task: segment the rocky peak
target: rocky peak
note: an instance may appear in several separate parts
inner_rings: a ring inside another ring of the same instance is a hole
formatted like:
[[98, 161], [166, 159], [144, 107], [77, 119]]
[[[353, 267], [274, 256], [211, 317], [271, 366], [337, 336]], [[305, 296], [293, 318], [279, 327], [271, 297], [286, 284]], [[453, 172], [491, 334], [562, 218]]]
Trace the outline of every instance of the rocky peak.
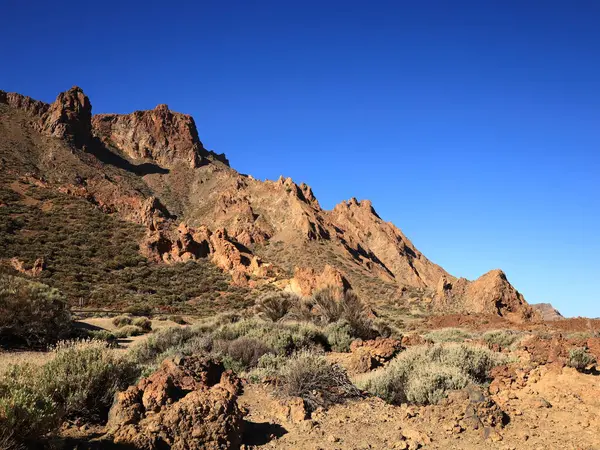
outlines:
[[0, 90], [0, 103], [5, 103], [14, 108], [19, 109], [33, 117], [36, 129], [45, 134], [68, 140], [78, 146], [86, 145], [91, 137], [91, 103], [81, 88], [75, 86], [65, 92], [60, 93], [52, 104], [48, 104], [17, 93], [7, 93]]
[[[202, 163], [204, 158], [210, 154], [203, 146], [199, 138], [194, 119], [189, 115], [171, 111], [166, 104], [159, 104], [154, 110], [139, 111], [129, 114], [103, 114], [95, 115], [92, 121], [94, 130], [98, 137], [107, 144], [115, 147], [134, 159], [150, 159], [165, 167], [172, 167], [178, 163], [183, 163], [193, 168], [199, 167]], [[224, 162], [224, 158], [217, 158]]]
[[88, 97], [86, 96], [81, 88], [75, 86], [67, 91], [59, 94], [55, 102], [50, 105], [43, 119], [42, 131], [50, 135], [61, 138], [67, 138], [77, 145], [80, 146], [88, 143], [91, 137], [91, 116], [92, 107]]

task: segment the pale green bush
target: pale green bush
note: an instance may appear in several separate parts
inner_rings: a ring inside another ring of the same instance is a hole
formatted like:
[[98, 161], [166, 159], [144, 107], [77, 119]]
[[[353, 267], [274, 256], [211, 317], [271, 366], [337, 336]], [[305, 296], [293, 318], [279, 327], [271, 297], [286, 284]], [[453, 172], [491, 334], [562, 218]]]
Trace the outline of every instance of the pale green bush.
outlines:
[[113, 331], [112, 335], [113, 334], [115, 338], [120, 339], [128, 337], [135, 336], [143, 335], [145, 332], [145, 330], [138, 326], [134, 325], [125, 325]]
[[120, 328], [124, 326], [131, 325], [133, 320], [132, 316], [126, 315], [120, 315], [122, 316], [117, 316], [112, 319], [112, 323], [116, 328]]
[[340, 321], [330, 324], [323, 330], [325, 334], [332, 351], [339, 352], [349, 352], [351, 343], [356, 339], [352, 332], [352, 328], [348, 322], [341, 320]]
[[132, 325], [139, 327], [145, 332], [148, 332], [152, 330], [152, 322], [149, 318], [145, 317], [138, 317], [133, 320]]
[[10, 275], [0, 274], [0, 341], [34, 346], [50, 344], [68, 336], [72, 330], [71, 314], [65, 299], [59, 291], [46, 285]]
[[489, 345], [497, 345], [501, 348], [509, 348], [520, 339], [522, 335], [520, 332], [512, 330], [505, 329], [503, 330], [494, 330], [486, 332], [482, 335], [482, 340]]
[[106, 415], [116, 392], [124, 389], [130, 384], [134, 382], [139, 372], [138, 367], [126, 359], [116, 355], [105, 342], [97, 341], [79, 341], [77, 342], [62, 342], [53, 350], [54, 356], [50, 361], [43, 365], [38, 374], [39, 386], [40, 391], [51, 397], [61, 408], [68, 417], [77, 417], [81, 416], [98, 420]]
[[437, 402], [446, 395], [446, 391], [463, 388], [470, 382], [486, 382], [488, 371], [493, 367], [507, 362], [507, 357], [499, 353], [491, 351], [487, 347], [462, 344], [437, 344], [433, 346], [418, 346], [412, 347], [402, 353], [393, 360], [384, 368], [376, 370], [360, 381], [359, 387], [393, 404], [408, 403], [424, 404]]
[[427, 339], [436, 343], [451, 342], [464, 342], [465, 340], [472, 339], [473, 337], [472, 333], [466, 331], [458, 328], [442, 328], [444, 329], [435, 330], [428, 333], [424, 336]]
[[579, 347], [569, 350], [569, 357], [567, 362], [568, 366], [572, 367], [580, 371], [585, 370], [588, 366], [596, 363], [596, 358], [591, 354], [588, 351], [585, 347]]

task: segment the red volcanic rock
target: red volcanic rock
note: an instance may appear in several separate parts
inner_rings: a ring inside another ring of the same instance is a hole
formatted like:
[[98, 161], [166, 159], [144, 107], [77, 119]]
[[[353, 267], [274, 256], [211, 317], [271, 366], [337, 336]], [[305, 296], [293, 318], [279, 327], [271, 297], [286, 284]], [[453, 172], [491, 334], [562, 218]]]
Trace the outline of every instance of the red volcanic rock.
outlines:
[[109, 414], [107, 429], [116, 444], [124, 444], [127, 448], [144, 449], [166, 448], [196, 450], [205, 449], [240, 448], [243, 422], [243, 414], [237, 405], [237, 397], [241, 392], [241, 383], [230, 371], [225, 372], [221, 363], [199, 357], [185, 357], [165, 360], [160, 368], [147, 378], [142, 378], [139, 383], [118, 394]]
[[66, 138], [70, 139], [77, 145], [83, 145], [89, 142], [91, 135], [91, 104], [88, 98], [79, 87], [74, 87], [67, 91], [59, 94], [55, 102], [51, 104], [43, 118], [42, 131], [50, 135], [60, 138]]
[[116, 114], [100, 114], [93, 117], [93, 129], [102, 141], [119, 149], [134, 159], [150, 159], [165, 167], [170, 167], [179, 162], [183, 162], [193, 168], [200, 166], [203, 157], [208, 154], [199, 139], [195, 123], [192, 117], [188, 115], [170, 111], [167, 105], [160, 104], [154, 110], [146, 111], [137, 111], [131, 114], [122, 115]]
[[35, 121], [35, 128], [44, 134], [68, 140], [78, 146], [88, 144], [91, 138], [91, 103], [80, 87], [75, 86], [67, 91], [60, 93], [54, 103], [50, 104], [35, 100], [29, 97], [14, 93], [6, 93], [0, 90], [0, 102], [21, 110], [32, 116]]
[[345, 291], [351, 288], [350, 284], [341, 271], [329, 265], [325, 265], [324, 269], [320, 274], [311, 268], [296, 268], [294, 272], [294, 277], [290, 281], [289, 289], [293, 292], [303, 296], [309, 296], [316, 291], [327, 286], [333, 286]]
[[512, 321], [519, 322], [538, 318], [537, 314], [524, 298], [508, 281], [505, 274], [500, 270], [492, 270], [476, 280], [471, 282], [463, 278], [453, 281], [445, 277], [440, 278], [432, 304], [435, 310], [442, 311], [465, 311], [471, 313], [498, 315], [506, 318]]

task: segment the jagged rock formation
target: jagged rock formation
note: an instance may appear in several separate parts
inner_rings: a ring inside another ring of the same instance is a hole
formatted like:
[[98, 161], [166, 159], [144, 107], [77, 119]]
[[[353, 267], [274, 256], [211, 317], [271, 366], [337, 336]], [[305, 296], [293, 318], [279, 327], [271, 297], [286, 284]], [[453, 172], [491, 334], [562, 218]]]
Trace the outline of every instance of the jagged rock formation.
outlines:
[[549, 303], [540, 303], [536, 304], [531, 304], [530, 306], [539, 313], [544, 321], [551, 321], [564, 319], [561, 313], [556, 309]]
[[[164, 167], [171, 167], [177, 163], [182, 162], [192, 168], [198, 168], [210, 153], [203, 146], [199, 138], [194, 120], [191, 116], [170, 111], [167, 105], [161, 103], [152, 111], [137, 111], [131, 114], [122, 115], [116, 114], [101, 114], [94, 116], [92, 124], [95, 132], [105, 144], [115, 147], [133, 159], [146, 159], [154, 161]], [[221, 156], [221, 161], [226, 162], [225, 157]]]
[[[342, 202], [330, 211], [323, 210], [309, 186], [281, 177], [275, 181], [260, 181], [231, 169], [226, 159], [205, 149], [199, 138], [194, 121], [190, 116], [170, 111], [166, 105], [160, 105], [153, 110], [122, 114], [91, 115], [91, 103], [80, 88], [75, 87], [58, 96], [56, 101], [49, 105], [18, 94], [0, 92], [0, 111], [3, 115], [2, 139], [16, 139], [27, 143], [24, 151], [0, 162], [0, 167], [17, 178], [27, 176], [37, 179], [48, 188], [83, 198], [108, 213], [145, 225], [149, 231], [141, 247], [144, 255], [158, 263], [171, 264], [208, 257], [218, 266], [232, 274], [235, 283], [243, 285], [271, 282], [305, 295], [327, 282], [346, 289], [350, 286], [369, 301], [388, 301], [377, 297], [383, 284], [398, 303], [406, 291], [422, 292], [422, 299], [430, 298], [433, 310], [492, 313], [518, 320], [527, 320], [536, 316], [531, 308], [500, 271], [493, 271], [472, 282], [454, 277], [420, 253], [399, 229], [379, 217], [370, 201], [352, 199]], [[28, 137], [32, 128], [38, 133]]]
[[139, 383], [118, 394], [109, 414], [107, 429], [115, 443], [138, 449], [157, 449], [161, 448], [184, 449], [235, 449], [240, 447], [242, 434], [243, 414], [237, 405], [237, 397], [241, 392], [241, 381], [229, 371], [224, 371], [222, 364], [211, 360], [199, 357], [178, 357], [165, 360], [160, 368], [147, 378], [142, 378]]
[[515, 321], [529, 320], [537, 317], [536, 313], [527, 303], [524, 298], [508, 281], [503, 271], [496, 269], [483, 275], [473, 282], [461, 278], [453, 282], [444, 277], [440, 278], [433, 301], [434, 308], [441, 311], [461, 312], [466, 311], [476, 313], [499, 315]]

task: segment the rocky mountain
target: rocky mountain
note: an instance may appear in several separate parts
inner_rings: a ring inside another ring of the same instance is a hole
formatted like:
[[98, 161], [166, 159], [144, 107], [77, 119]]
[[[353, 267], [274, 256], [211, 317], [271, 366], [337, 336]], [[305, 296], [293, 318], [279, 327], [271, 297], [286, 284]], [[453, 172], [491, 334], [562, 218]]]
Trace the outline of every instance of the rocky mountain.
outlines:
[[[142, 233], [135, 243], [145, 261], [158, 266], [179, 265], [192, 260], [209, 260], [231, 277], [231, 284], [248, 289], [287, 289], [306, 295], [324, 284], [334, 284], [346, 289], [352, 287], [369, 303], [397, 308], [411, 304], [435, 311], [471, 312], [495, 314], [519, 321], [537, 318], [536, 313], [499, 270], [491, 271], [474, 281], [454, 277], [426, 258], [396, 226], [380, 218], [370, 201], [352, 199], [342, 202], [330, 211], [322, 209], [309, 186], [286, 178], [262, 181], [235, 171], [224, 156], [205, 149], [191, 116], [171, 111], [165, 104], [150, 111], [139, 111], [129, 114], [92, 114], [91, 103], [80, 88], [75, 87], [57, 96], [55, 103], [47, 104], [19, 94], [0, 92], [0, 168], [3, 176], [1, 205], [10, 205], [16, 194], [22, 203], [32, 202], [24, 193], [30, 187], [85, 201], [94, 208], [118, 220], [139, 225]], [[12, 237], [28, 233], [27, 227], [12, 226]], [[54, 253], [36, 255], [51, 262]], [[113, 270], [129, 270], [127, 265]], [[49, 208], [43, 201], [41, 208]]]
[[551, 321], [564, 319], [564, 316], [555, 308], [549, 303], [539, 303], [535, 304], [531, 304], [531, 307], [539, 313], [544, 321]]

